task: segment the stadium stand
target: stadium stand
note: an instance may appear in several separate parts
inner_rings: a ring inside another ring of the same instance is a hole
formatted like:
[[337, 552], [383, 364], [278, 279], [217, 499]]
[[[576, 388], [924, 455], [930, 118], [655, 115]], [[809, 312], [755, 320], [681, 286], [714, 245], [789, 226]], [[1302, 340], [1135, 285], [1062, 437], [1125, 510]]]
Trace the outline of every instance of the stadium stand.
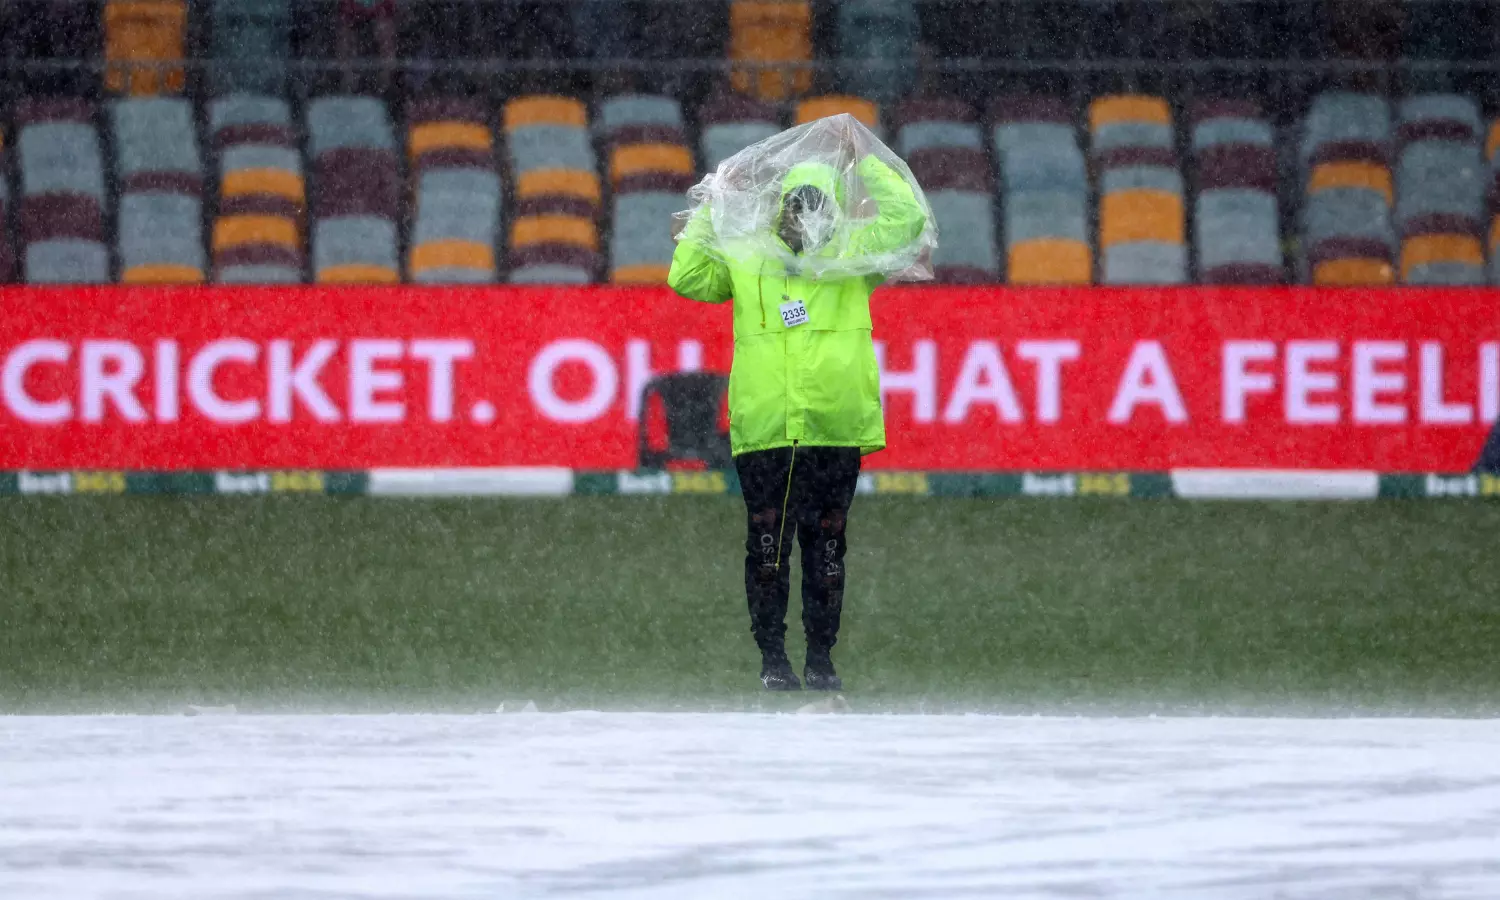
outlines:
[[[1089, 191], [1086, 164], [1069, 111], [1061, 100], [1044, 96], [1015, 96], [995, 99], [989, 111], [1000, 176], [1007, 279], [1012, 284], [1089, 284], [1093, 278], [1093, 256], [1088, 237]], [[945, 238], [940, 230], [939, 246]]]
[[858, 64], [848, 69], [841, 88], [848, 94], [868, 97], [882, 104], [894, 103], [908, 92], [914, 76], [919, 26], [917, 11], [911, 0], [845, 0], [837, 5], [838, 25], [838, 54], [845, 62]]
[[777, 134], [781, 129], [780, 117], [775, 107], [742, 95], [723, 92], [711, 96], [698, 110], [698, 123], [700, 131], [699, 150], [704, 170], [714, 170], [721, 162], [748, 146]]
[[289, 0], [211, 0], [209, 54], [215, 62], [209, 77], [213, 94], [221, 96], [237, 93], [282, 95], [286, 87], [286, 61], [292, 58], [291, 36], [292, 20]]
[[406, 269], [410, 280], [417, 283], [489, 283], [497, 280], [495, 249], [499, 231], [502, 191], [494, 156], [494, 137], [482, 104], [468, 98], [428, 98], [412, 102], [408, 112], [408, 153], [415, 209]]
[[1400, 270], [1402, 283], [1421, 285], [1480, 285], [1486, 281], [1482, 241], [1485, 190], [1480, 145], [1482, 126], [1478, 106], [1470, 98], [1449, 94], [1430, 94], [1407, 97], [1398, 106], [1396, 189], [1395, 219], [1401, 240]]
[[130, 283], [204, 282], [206, 265], [202, 228], [202, 165], [191, 110], [186, 100], [175, 98], [136, 98], [116, 100], [111, 106], [116, 183], [119, 191], [117, 246], [121, 282]]
[[109, 0], [104, 8], [105, 54], [106, 61], [105, 86], [108, 91], [139, 96], [181, 92], [186, 84], [181, 61], [185, 58], [186, 3], [181, 0]]
[[209, 130], [218, 162], [219, 198], [212, 240], [214, 279], [224, 283], [296, 283], [304, 280], [305, 258], [302, 227], [306, 216], [306, 188], [297, 136], [288, 104], [279, 98], [250, 94], [235, 94], [209, 103]]
[[812, 62], [811, 12], [809, 3], [784, 0], [733, 0], [730, 9], [730, 59], [741, 64], [732, 71], [731, 80], [734, 89], [761, 100], [776, 102], [788, 100], [806, 93], [812, 85], [812, 70], [795, 64]]
[[105, 283], [111, 280], [111, 260], [104, 238], [106, 195], [104, 173], [93, 105], [75, 98], [33, 98], [20, 100], [15, 110], [21, 191], [17, 209], [25, 279], [29, 283]]
[[1184, 235], [1185, 190], [1176, 152], [1171, 112], [1164, 98], [1140, 95], [1110, 95], [1094, 100], [1090, 108], [1091, 155], [1098, 174], [1100, 203], [1098, 243], [1102, 258], [1100, 281], [1105, 284], [1179, 284], [1187, 281], [1187, 255]]
[[1200, 284], [1278, 284], [1286, 280], [1279, 232], [1280, 224], [1277, 196], [1277, 171], [1272, 127], [1253, 101], [1221, 100], [1197, 104], [1193, 114], [1192, 149], [1195, 179], [1194, 218], [1196, 263]]
[[665, 283], [675, 245], [672, 230], [674, 214], [687, 208], [686, 191], [694, 182], [695, 170], [692, 152], [686, 139], [681, 108], [673, 98], [625, 94], [606, 101], [600, 108], [599, 125], [608, 151], [612, 206], [609, 280], [613, 283]]
[[1304, 266], [1313, 285], [1373, 285], [1393, 283], [1396, 239], [1390, 212], [1394, 197], [1389, 161], [1392, 127], [1389, 106], [1384, 97], [1364, 93], [1328, 92], [1316, 97], [1306, 119], [1300, 154], [1307, 181], [1302, 210]]
[[994, 190], [990, 165], [984, 149], [984, 139], [971, 106], [954, 98], [912, 98], [899, 108], [896, 152], [905, 159], [928, 196], [941, 238], [931, 260], [937, 281], [945, 283], [991, 283], [999, 280], [999, 256], [996, 241], [993, 204]]
[[567, 97], [541, 95], [516, 98], [505, 105], [503, 116], [511, 178], [515, 185], [516, 209], [509, 234], [510, 280], [515, 283], [589, 283], [599, 268], [598, 222], [602, 195], [595, 153], [590, 139], [587, 108], [580, 101]]
[[372, 96], [336, 95], [317, 98], [308, 106], [308, 153], [313, 175], [312, 269], [317, 283], [387, 283], [399, 281], [398, 232], [400, 201], [400, 169], [392, 127], [384, 102]]
[[[14, 0], [0, 8], [0, 45], [11, 72], [8, 180], [1, 181], [1, 278], [35, 281], [409, 282], [660, 282], [670, 259], [672, 219], [696, 175], [780, 128], [847, 111], [886, 137], [927, 187], [941, 236], [932, 261], [940, 281], [1075, 284], [1500, 284], [1500, 124], [1483, 134], [1493, 77], [1476, 45], [1464, 65], [1445, 70], [1446, 48], [1487, 21], [1472, 3], [1421, 3], [1419, 16], [1315, 20], [1328, 27], [1292, 33], [1254, 9], [1234, 9], [1234, 27], [1203, 19], [1187, 37], [1170, 11], [1146, 34], [1139, 16], [1096, 4], [1009, 4], [1002, 23], [982, 4], [904, 0], [705, 0], [700, 17], [682, 17], [677, 4], [428, 1], [405, 9], [374, 0], [294, 8], [289, 0], [110, 0]], [[1289, 80], [1213, 71], [1179, 80], [1079, 69], [1062, 56], [1087, 32], [1089, 59], [1205, 59], [1211, 69], [1248, 41], [1272, 58], [1290, 32], [1308, 71]], [[372, 10], [398, 25], [389, 78], [378, 58], [363, 58], [382, 95], [322, 94], [339, 81], [336, 33], [351, 11]], [[971, 57], [1025, 61], [1024, 71], [931, 65]], [[387, 103], [404, 110], [402, 154]], [[498, 129], [486, 96], [507, 96]], [[724, 76], [704, 74], [715, 53], [727, 64]], [[1414, 53], [1423, 65], [1408, 72], [1395, 62]]]

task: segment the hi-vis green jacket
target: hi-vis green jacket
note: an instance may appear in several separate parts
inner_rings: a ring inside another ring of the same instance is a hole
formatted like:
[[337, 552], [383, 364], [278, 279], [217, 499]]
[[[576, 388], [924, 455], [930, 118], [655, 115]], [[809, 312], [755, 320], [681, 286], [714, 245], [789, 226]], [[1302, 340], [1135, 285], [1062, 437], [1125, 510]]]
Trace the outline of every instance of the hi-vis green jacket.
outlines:
[[[668, 283], [678, 294], [693, 300], [718, 304], [733, 297], [734, 355], [729, 386], [731, 446], [733, 455], [793, 445], [859, 447], [864, 454], [886, 446], [869, 304], [871, 292], [885, 280], [882, 275], [812, 279], [788, 273], [778, 259], [752, 260], [727, 264], [711, 256], [699, 242], [685, 235], [674, 252]], [[871, 254], [895, 250], [917, 239], [926, 225], [925, 212], [904, 178], [873, 156], [865, 156], [856, 169], [878, 207], [878, 216], [851, 236], [846, 253]], [[837, 172], [825, 163], [804, 163], [789, 170], [783, 181], [782, 195], [806, 183], [833, 197], [839, 196]], [[808, 323], [787, 328], [780, 315], [781, 304], [797, 299], [806, 307]], [[708, 230], [713, 226], [701, 207], [686, 228]]]

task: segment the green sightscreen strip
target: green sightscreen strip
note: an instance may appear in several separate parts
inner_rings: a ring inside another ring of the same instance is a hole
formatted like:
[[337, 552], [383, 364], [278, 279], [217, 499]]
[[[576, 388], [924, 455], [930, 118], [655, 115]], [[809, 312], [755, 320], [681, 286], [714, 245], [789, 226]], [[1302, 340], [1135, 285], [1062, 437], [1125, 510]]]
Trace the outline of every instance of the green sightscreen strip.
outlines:
[[132, 494], [187, 495], [199, 495], [216, 493], [213, 473], [201, 472], [136, 472], [126, 474], [126, 493]]
[[1427, 497], [1425, 482], [1426, 475], [1380, 475], [1378, 497], [1394, 499], [1421, 499]]
[[18, 477], [16, 473], [12, 472], [0, 472], [0, 496], [4, 496], [13, 495], [18, 493]]
[[360, 471], [334, 471], [325, 474], [324, 490], [327, 495], [362, 495], [367, 493], [369, 478], [367, 473]]
[[616, 473], [610, 472], [575, 472], [573, 491], [575, 495], [586, 496], [599, 496], [616, 494], [618, 490]]
[[1130, 489], [1129, 495], [1133, 498], [1144, 499], [1158, 499], [1175, 497], [1175, 492], [1170, 474], [1157, 472], [1149, 473], [1134, 473], [1129, 475]]

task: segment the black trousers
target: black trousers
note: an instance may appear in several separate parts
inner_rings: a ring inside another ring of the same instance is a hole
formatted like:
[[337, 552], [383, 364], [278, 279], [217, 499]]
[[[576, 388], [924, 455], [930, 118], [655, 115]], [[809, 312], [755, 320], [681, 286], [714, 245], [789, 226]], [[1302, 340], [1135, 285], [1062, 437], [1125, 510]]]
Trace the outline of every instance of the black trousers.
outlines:
[[794, 535], [801, 546], [803, 622], [809, 648], [831, 649], [837, 639], [844, 596], [847, 516], [855, 494], [861, 460], [859, 448], [827, 447], [790, 447], [747, 453], [734, 458], [747, 509], [748, 533], [746, 547], [745, 582], [752, 632], [761, 650], [779, 650], [784, 647], [785, 619], [789, 599], [791, 551]]

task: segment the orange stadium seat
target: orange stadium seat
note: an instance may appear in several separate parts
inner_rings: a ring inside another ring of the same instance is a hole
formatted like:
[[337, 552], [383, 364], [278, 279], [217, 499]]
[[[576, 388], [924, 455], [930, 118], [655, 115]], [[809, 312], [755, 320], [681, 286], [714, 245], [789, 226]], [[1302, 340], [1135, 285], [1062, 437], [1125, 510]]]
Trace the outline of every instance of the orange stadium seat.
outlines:
[[879, 131], [880, 123], [878, 107], [872, 102], [863, 98], [841, 95], [824, 95], [806, 99], [798, 104], [795, 119], [797, 124], [803, 124], [830, 116], [846, 113], [851, 115], [873, 131]]
[[578, 246], [597, 251], [599, 243], [597, 229], [593, 221], [582, 217], [559, 215], [520, 216], [512, 225], [511, 245], [516, 248], [539, 244], [564, 244]]
[[1322, 191], [1337, 188], [1357, 188], [1375, 191], [1383, 195], [1388, 205], [1394, 202], [1394, 192], [1391, 171], [1387, 166], [1365, 161], [1339, 161], [1322, 163], [1315, 166], [1310, 174], [1307, 188], [1308, 194], [1315, 194]]
[[1063, 284], [1086, 285], [1091, 282], [1093, 273], [1092, 255], [1089, 246], [1081, 241], [1057, 238], [1039, 238], [1016, 242], [1009, 247], [1007, 264], [1008, 282], [1012, 284]]
[[104, 10], [106, 71], [105, 86], [110, 92], [143, 95], [182, 92], [185, 81], [183, 69], [186, 5], [178, 0], [110, 0]]
[[1375, 286], [1392, 284], [1394, 280], [1394, 272], [1391, 266], [1386, 260], [1354, 257], [1329, 260], [1317, 264], [1313, 271], [1313, 284], [1320, 286]]
[[1159, 97], [1142, 95], [1112, 95], [1097, 99], [1090, 105], [1090, 130], [1095, 131], [1108, 124], [1137, 123], [1171, 126], [1172, 120], [1169, 107], [1165, 99]]
[[[781, 2], [777, 0], [734, 0], [730, 9], [730, 56], [733, 61], [764, 65], [735, 67], [731, 76], [733, 89], [767, 101], [783, 101], [807, 92], [811, 86], [812, 72], [806, 65], [812, 58], [811, 21], [810, 4], [806, 2]], [[784, 68], [774, 67], [777, 63], [788, 65]]]
[[1175, 244], [1184, 243], [1184, 211], [1182, 198], [1175, 194], [1158, 190], [1125, 190], [1106, 194], [1100, 201], [1100, 238], [1102, 247], [1136, 241], [1157, 241]]
[[1412, 281], [1413, 270], [1417, 267], [1435, 263], [1457, 263], [1477, 267], [1484, 266], [1484, 253], [1479, 238], [1470, 235], [1456, 234], [1426, 234], [1409, 237], [1403, 242], [1401, 250], [1401, 276], [1403, 281]]

